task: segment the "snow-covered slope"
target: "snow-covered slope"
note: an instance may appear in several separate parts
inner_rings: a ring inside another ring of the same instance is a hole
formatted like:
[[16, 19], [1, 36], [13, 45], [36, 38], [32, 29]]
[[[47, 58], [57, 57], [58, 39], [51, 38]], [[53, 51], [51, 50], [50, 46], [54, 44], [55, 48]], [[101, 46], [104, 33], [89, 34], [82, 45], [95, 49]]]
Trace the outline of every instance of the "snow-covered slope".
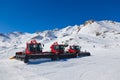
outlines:
[[[119, 80], [120, 78], [120, 68], [119, 70], [120, 64], [119, 65], [120, 59], [120, 53], [119, 55], [120, 49], [120, 23], [117, 22], [104, 20], [105, 21], [96, 21], [90, 20], [81, 25], [69, 26], [65, 28], [61, 29], [49, 30], [41, 32], [32, 33], [28, 33], [14, 32], [6, 34], [0, 34], [0, 76], [1, 80], [34, 80], [83, 80]], [[15, 60], [10, 60], [9, 58], [14, 55], [16, 51], [19, 51], [24, 50], [25, 46], [26, 46], [26, 42], [30, 41], [31, 39], [35, 39], [40, 42], [44, 44], [44, 51], [46, 51], [50, 50], [49, 46], [54, 42], [56, 41], [60, 43], [76, 44], [81, 46], [83, 51], [87, 50], [91, 52], [92, 56], [88, 57], [80, 58], [69, 59], [57, 61], [43, 60], [30, 61], [30, 63], [29, 64], [25, 64], [22, 62]]]
[[41, 32], [32, 33], [28, 33], [14, 32], [6, 34], [0, 34], [0, 41], [1, 45], [0, 46], [6, 46], [10, 47], [15, 45], [20, 46], [21, 46], [25, 47], [25, 43], [30, 40], [32, 39], [36, 39], [42, 43], [47, 43], [57, 41], [63, 43], [61, 42], [66, 43], [71, 43], [76, 44], [74, 43], [81, 44], [88, 43], [86, 44], [91, 43], [100, 43], [100, 44], [105, 42], [107, 44], [111, 44], [112, 41], [118, 43], [119, 43], [120, 37], [119, 38], [120, 34], [120, 23], [112, 21], [106, 21], [108, 20], [102, 21], [97, 21], [89, 20], [91, 21], [87, 21], [82, 25], [69, 26], [65, 28], [61, 29], [50, 30]]

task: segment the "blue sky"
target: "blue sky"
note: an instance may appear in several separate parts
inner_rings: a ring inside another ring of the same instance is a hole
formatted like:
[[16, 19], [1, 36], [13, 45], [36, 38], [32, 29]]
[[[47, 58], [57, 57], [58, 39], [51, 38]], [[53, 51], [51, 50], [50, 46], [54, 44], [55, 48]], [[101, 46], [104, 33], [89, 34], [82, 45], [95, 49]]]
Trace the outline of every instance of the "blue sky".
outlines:
[[28, 32], [32, 33], [38, 31], [48, 30], [56, 28], [61, 28], [65, 27], [69, 25], [73, 25], [77, 24], [79, 25], [83, 23], [87, 20], [93, 19], [94, 20], [112, 20], [120, 22], [120, 1], [118, 0], [0, 0], [0, 33], [6, 33], [16, 31], [24, 32]]

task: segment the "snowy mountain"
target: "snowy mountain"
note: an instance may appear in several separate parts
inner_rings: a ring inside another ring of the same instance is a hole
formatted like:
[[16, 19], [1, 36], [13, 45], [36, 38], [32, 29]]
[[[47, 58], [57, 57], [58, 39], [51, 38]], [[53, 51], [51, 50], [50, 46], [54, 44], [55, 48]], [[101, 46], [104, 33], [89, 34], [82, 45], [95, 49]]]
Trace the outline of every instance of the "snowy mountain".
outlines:
[[69, 26], [65, 28], [57, 30], [51, 30], [40, 32], [32, 33], [28, 33], [14, 32], [6, 34], [0, 34], [0, 43], [3, 43], [0, 46], [4, 46], [4, 42], [5, 43], [10, 45], [5, 45], [9, 47], [10, 47], [14, 45], [21, 46], [21, 44], [24, 48], [26, 46], [22, 44], [24, 44], [28, 41], [32, 39], [36, 39], [42, 43], [44, 43], [45, 45], [45, 43], [57, 41], [61, 43], [77, 44], [81, 44], [81, 46], [86, 44], [91, 43], [93, 44], [96, 43], [104, 45], [104, 42], [109, 45], [113, 40], [114, 45], [118, 44], [120, 39], [120, 23], [112, 21], [106, 21], [108, 20], [102, 21], [96, 21], [90, 20], [88, 21], [87, 21], [82, 25]]
[[[119, 80], [120, 78], [120, 68], [119, 70], [120, 64], [119, 65], [120, 59], [120, 53], [119, 55], [120, 49], [120, 23], [118, 22], [110, 21], [106, 20], [100, 21], [88, 20], [90, 21], [86, 21], [83, 25], [68, 26], [62, 29], [48, 30], [40, 32], [33, 33], [29, 33], [13, 32], [6, 34], [0, 33], [0, 60], [1, 58], [0, 65], [0, 76], [1, 80], [34, 80], [84, 80]], [[32, 62], [31, 63], [27, 65], [22, 62], [15, 60], [10, 60], [9, 57], [14, 56], [16, 51], [19, 51], [24, 50], [25, 46], [26, 46], [26, 42], [30, 41], [31, 39], [35, 39], [40, 42], [44, 44], [44, 51], [48, 51], [50, 50], [50, 46], [53, 42], [64, 43], [72, 44], [76, 44], [81, 46], [83, 51], [87, 50], [88, 51], [93, 55], [89, 57], [71, 59], [56, 61], [52, 61], [48, 60]]]
[[1, 33], [0, 36], [0, 41], [4, 42], [9, 40], [10, 38], [7, 36]]

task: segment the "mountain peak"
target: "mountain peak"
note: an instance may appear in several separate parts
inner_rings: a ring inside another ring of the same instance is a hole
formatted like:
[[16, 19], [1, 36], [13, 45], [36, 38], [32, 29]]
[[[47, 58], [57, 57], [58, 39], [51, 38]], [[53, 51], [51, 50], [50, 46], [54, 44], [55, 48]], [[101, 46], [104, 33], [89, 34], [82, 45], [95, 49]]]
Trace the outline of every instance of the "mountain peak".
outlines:
[[95, 20], [89, 20], [85, 22], [84, 25], [85, 26], [89, 24], [91, 24], [95, 22]]

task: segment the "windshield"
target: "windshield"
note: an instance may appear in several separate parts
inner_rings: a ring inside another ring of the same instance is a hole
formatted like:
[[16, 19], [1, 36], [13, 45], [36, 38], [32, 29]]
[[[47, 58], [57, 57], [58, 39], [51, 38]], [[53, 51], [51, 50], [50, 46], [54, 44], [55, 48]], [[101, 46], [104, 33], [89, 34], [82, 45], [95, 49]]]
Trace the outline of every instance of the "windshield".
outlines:
[[58, 45], [54, 47], [56, 48], [54, 49], [59, 50], [64, 50], [64, 46], [62, 45]]
[[80, 50], [80, 47], [78, 46], [72, 46], [71, 48], [75, 50]]
[[42, 48], [41, 44], [30, 44], [28, 47], [30, 51], [41, 51], [42, 49]]

